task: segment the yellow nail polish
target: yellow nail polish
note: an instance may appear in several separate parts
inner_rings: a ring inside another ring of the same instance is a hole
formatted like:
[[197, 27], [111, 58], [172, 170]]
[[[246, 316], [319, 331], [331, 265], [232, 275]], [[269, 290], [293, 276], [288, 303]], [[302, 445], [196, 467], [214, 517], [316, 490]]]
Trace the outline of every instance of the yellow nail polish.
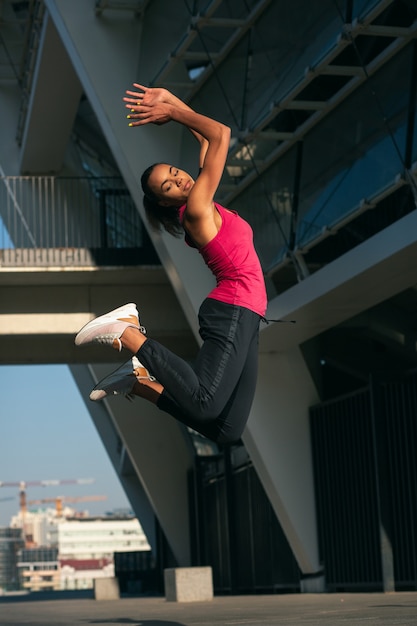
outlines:
[[132, 127], [134, 125], [131, 123], [129, 123], [129, 127]]
[[131, 119], [131, 116], [129, 115], [125, 116], [128, 118], [126, 119]]

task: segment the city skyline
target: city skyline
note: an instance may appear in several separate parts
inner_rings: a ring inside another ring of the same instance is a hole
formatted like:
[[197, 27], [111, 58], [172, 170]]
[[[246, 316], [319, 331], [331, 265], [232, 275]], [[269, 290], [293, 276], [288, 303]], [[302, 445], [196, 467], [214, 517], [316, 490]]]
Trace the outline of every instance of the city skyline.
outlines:
[[[95, 495], [108, 496], [105, 500], [80, 501], [69, 505], [78, 511], [87, 511], [92, 515], [100, 515], [116, 509], [132, 509], [129, 503], [67, 365], [15, 365], [0, 367], [0, 377], [2, 393], [2, 407], [0, 425], [0, 482], [61, 481], [87, 479], [92, 480], [83, 484], [61, 484], [41, 486], [26, 486], [26, 501], [61, 497], [82, 498]], [[11, 517], [19, 512], [19, 487], [0, 487], [0, 527], [9, 525]], [[121, 397], [113, 401], [124, 401]], [[44, 506], [54, 506], [52, 502]]]

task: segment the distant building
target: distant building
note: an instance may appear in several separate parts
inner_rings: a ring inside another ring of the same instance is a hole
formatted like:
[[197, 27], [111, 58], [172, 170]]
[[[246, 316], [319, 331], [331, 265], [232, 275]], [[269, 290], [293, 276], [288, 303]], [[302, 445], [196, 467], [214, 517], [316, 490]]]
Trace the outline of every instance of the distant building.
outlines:
[[17, 565], [19, 573], [20, 583], [20, 589], [34, 591], [52, 591], [61, 589], [60, 570], [60, 564], [58, 558], [58, 548], [24, 548], [19, 552]]
[[[31, 541], [24, 549], [21, 540], [17, 563], [21, 588], [33, 591], [65, 589], [88, 589], [93, 587], [94, 579], [102, 577], [113, 577], [115, 573], [114, 560], [114, 553], [141, 552], [150, 552], [150, 547], [143, 531], [137, 519], [130, 515], [108, 515], [100, 517], [77, 516], [73, 517], [57, 516], [52, 508], [27, 513], [25, 517], [26, 537], [29, 528]], [[12, 524], [16, 527], [22, 522], [19, 515], [12, 519]], [[16, 532], [21, 536], [21, 529], [15, 528], [10, 530]], [[44, 545], [36, 545], [38, 541], [42, 541]], [[72, 512], [67, 510], [66, 516]]]
[[114, 562], [113, 559], [105, 559], [60, 559], [60, 588], [68, 590], [81, 589], [88, 589], [93, 587], [95, 578], [113, 578], [115, 574]]
[[61, 566], [61, 588], [66, 589], [92, 588], [94, 579], [100, 577], [113, 577], [115, 573], [114, 564], [114, 553], [124, 552], [150, 551], [150, 547], [139, 523], [136, 518], [101, 517], [97, 518], [68, 519], [57, 525], [57, 541]]
[[[21, 529], [25, 542], [27, 548], [32, 547], [34, 548], [42, 546], [53, 546], [54, 528], [59, 520], [54, 509], [49, 507], [47, 508], [43, 507], [33, 511], [26, 511], [23, 515], [22, 511], [11, 518], [10, 525], [11, 528]], [[65, 514], [73, 514], [74, 510], [69, 508], [65, 510]]]
[[137, 519], [133, 517], [128, 518], [124, 517], [120, 518], [113, 517], [72, 518], [68, 518], [56, 525], [59, 554], [61, 559], [88, 559], [113, 558], [113, 553], [141, 550], [150, 550], [149, 544]]
[[4, 592], [18, 590], [20, 586], [17, 564], [17, 553], [24, 545], [21, 528], [0, 528], [0, 594]]

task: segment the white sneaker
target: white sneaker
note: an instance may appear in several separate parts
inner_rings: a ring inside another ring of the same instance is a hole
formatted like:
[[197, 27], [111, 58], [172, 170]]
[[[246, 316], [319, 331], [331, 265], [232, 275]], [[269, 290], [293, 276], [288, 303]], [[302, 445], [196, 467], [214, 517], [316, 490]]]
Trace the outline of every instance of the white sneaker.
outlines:
[[149, 374], [148, 370], [140, 363], [135, 355], [132, 358], [99, 382], [90, 393], [90, 400], [95, 401], [101, 400], [107, 396], [116, 395], [124, 395], [128, 397], [132, 392], [135, 384], [137, 380], [145, 380], [155, 381], [155, 378]]
[[75, 338], [75, 344], [78, 346], [90, 343], [98, 343], [111, 346], [121, 351], [122, 347], [120, 338], [127, 327], [133, 327], [138, 329], [145, 334], [146, 332], [145, 328], [139, 324], [139, 315], [135, 304], [130, 303], [120, 307], [89, 322], [79, 331]]

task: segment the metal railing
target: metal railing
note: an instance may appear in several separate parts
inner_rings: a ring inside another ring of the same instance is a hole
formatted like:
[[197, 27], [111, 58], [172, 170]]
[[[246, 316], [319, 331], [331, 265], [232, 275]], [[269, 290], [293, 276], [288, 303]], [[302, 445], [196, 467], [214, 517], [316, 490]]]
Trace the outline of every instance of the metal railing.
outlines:
[[413, 370], [395, 376], [378, 374], [367, 387], [351, 394], [329, 400], [310, 409], [310, 421], [318, 518], [318, 529], [321, 557], [326, 575], [327, 591], [412, 590], [417, 589], [417, 544], [416, 539], [417, 517], [416, 497], [417, 479], [415, 460], [417, 453], [417, 439], [415, 435], [415, 417], [417, 410], [417, 372]]
[[159, 263], [135, 205], [122, 179], [113, 177], [86, 178], [42, 176], [5, 176], [0, 178], [0, 265], [94, 264], [98, 265]]

